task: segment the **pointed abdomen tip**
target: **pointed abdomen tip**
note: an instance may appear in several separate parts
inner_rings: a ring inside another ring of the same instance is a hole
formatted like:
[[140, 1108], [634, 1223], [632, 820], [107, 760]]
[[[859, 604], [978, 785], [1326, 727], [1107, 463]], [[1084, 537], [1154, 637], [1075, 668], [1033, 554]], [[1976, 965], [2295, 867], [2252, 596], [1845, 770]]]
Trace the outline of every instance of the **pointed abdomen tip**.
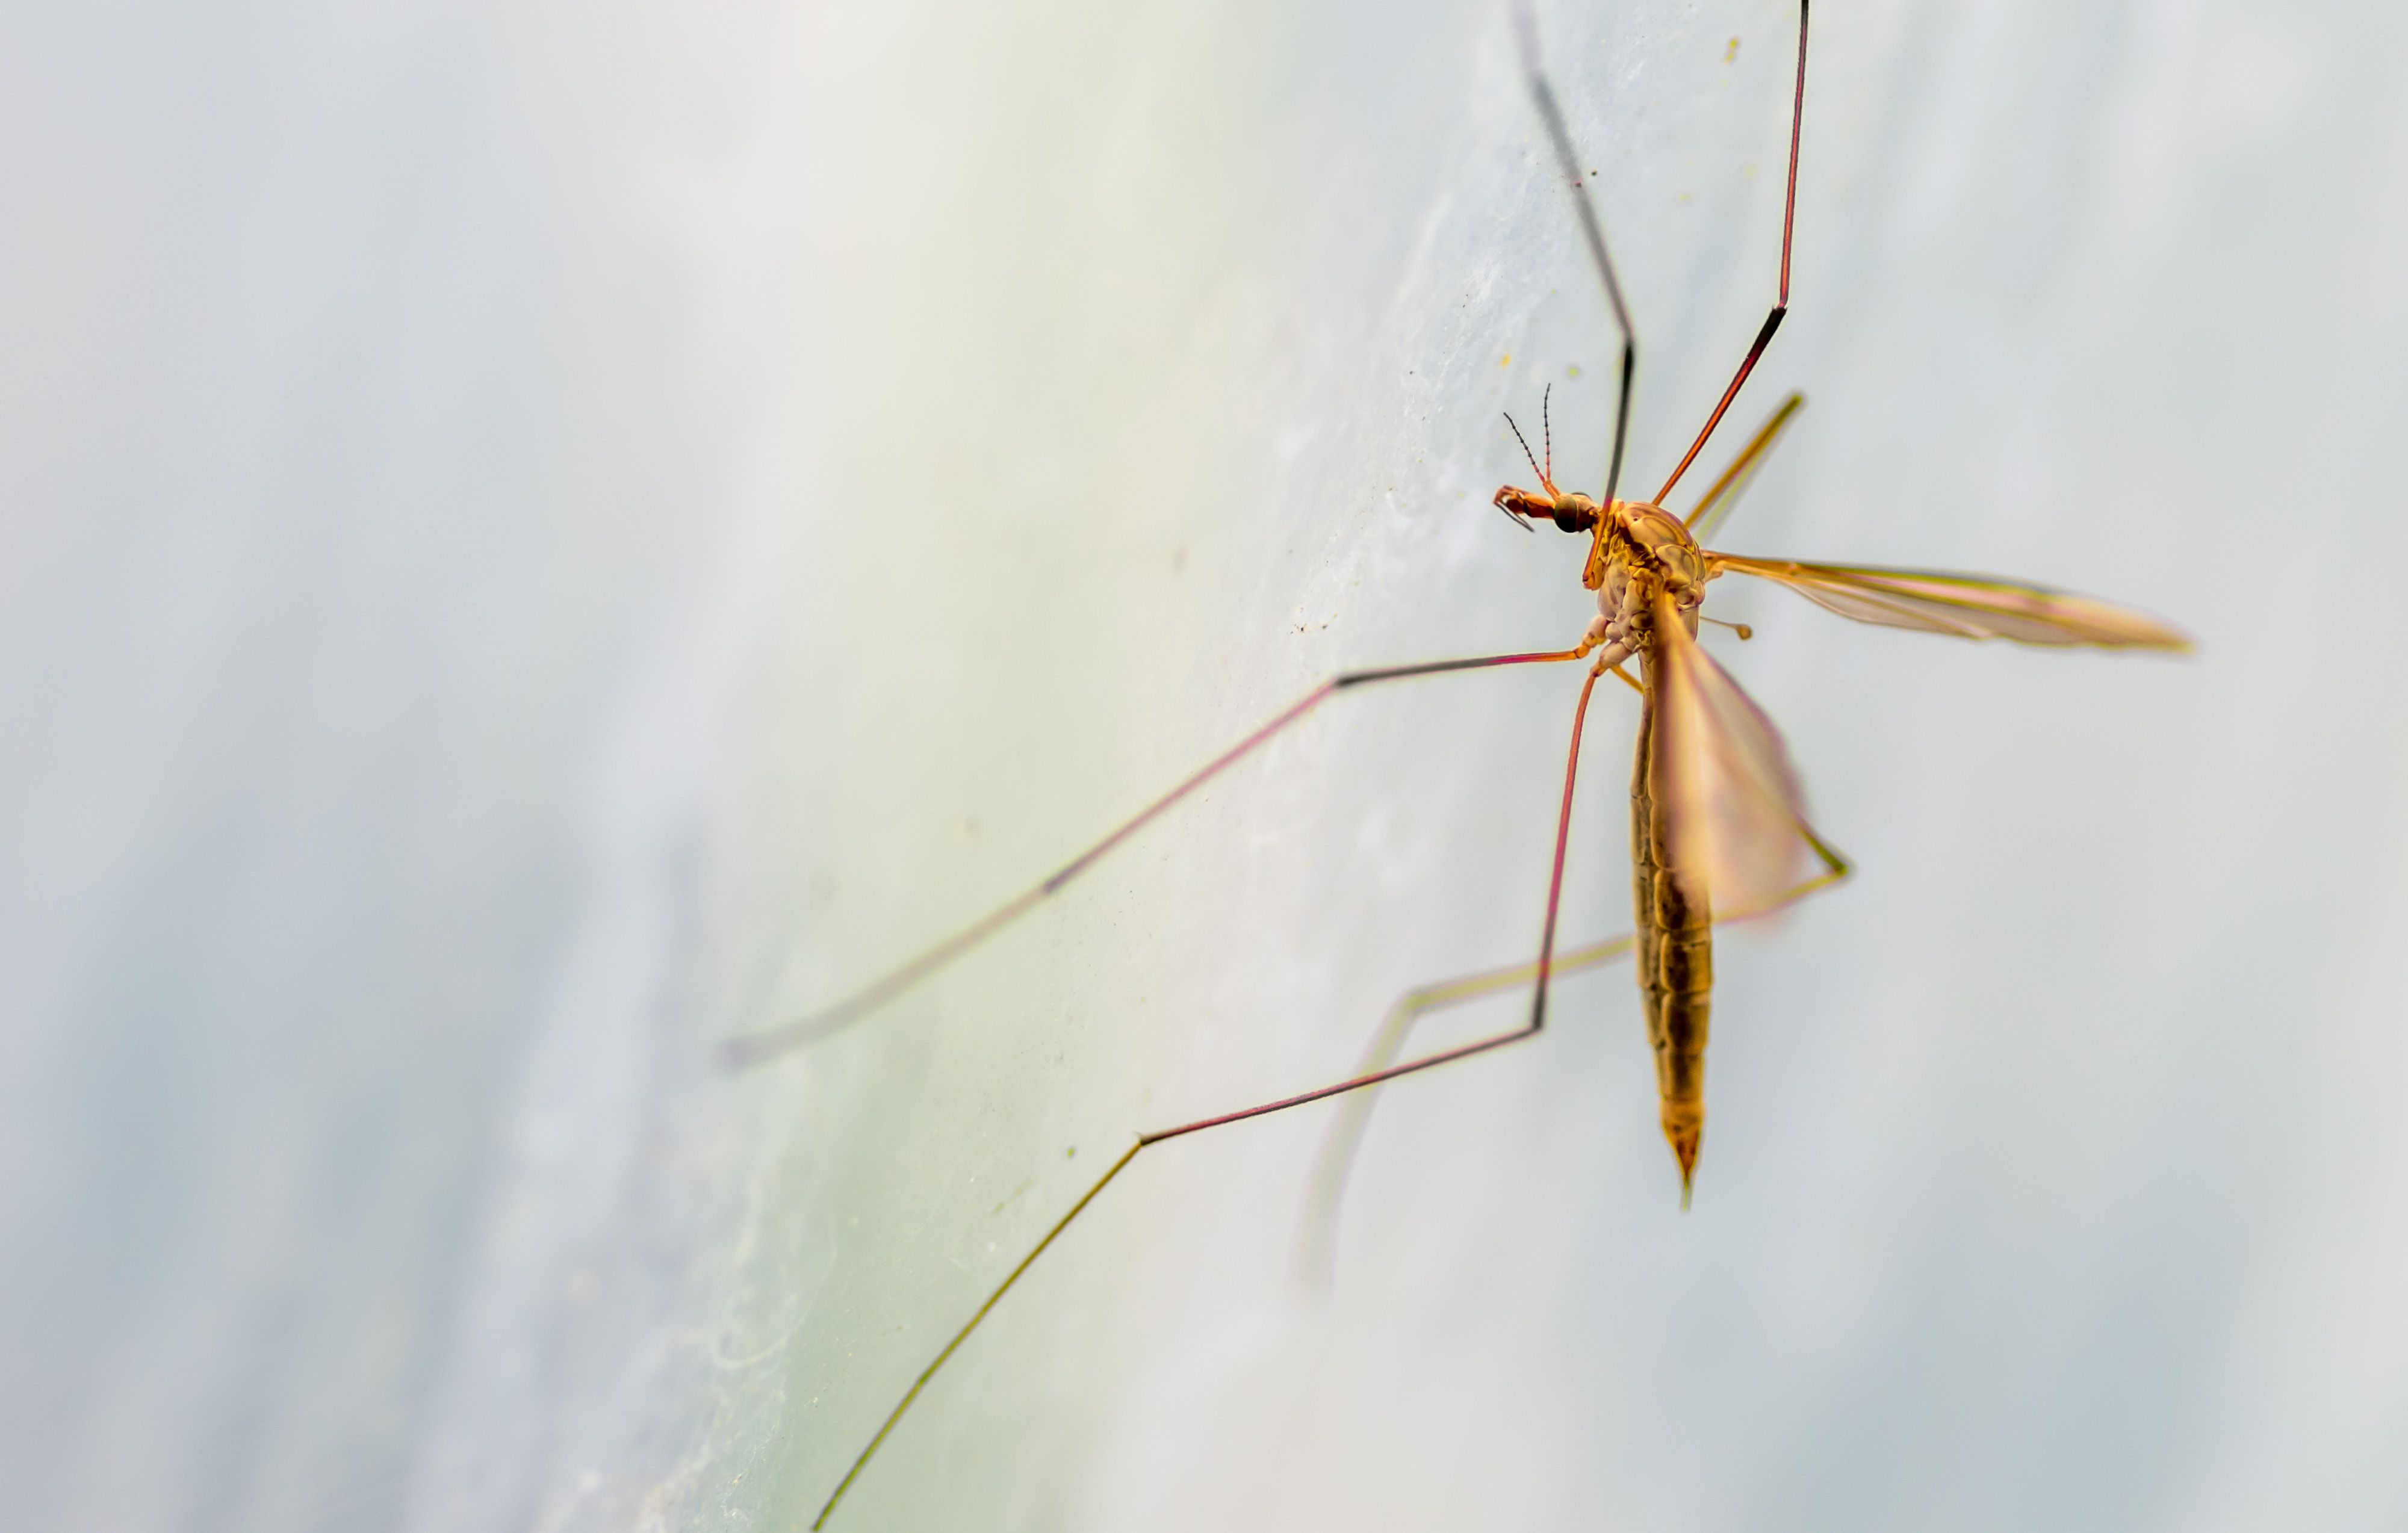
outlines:
[[1695, 1174], [1702, 1136], [1702, 1113], [1693, 1109], [1676, 1115], [1669, 1110], [1665, 1115], [1664, 1131], [1680, 1170], [1682, 1185], [1682, 1207], [1684, 1211], [1690, 1207]]

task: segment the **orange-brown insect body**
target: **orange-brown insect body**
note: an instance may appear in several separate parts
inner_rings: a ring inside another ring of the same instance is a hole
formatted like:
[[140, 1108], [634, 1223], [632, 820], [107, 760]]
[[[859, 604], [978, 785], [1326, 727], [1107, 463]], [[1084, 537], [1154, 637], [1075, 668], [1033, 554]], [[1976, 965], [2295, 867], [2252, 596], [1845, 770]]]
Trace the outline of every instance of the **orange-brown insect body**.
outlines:
[[[1662, 1127], [1681, 1170], [1685, 1205], [1702, 1137], [1704, 1055], [1708, 1041], [1713, 981], [1711, 895], [1694, 874], [1675, 876], [1663, 800], [1653, 785], [1654, 710], [1642, 715], [1631, 785], [1636, 959], [1649, 1036], [1656, 1069]], [[1615, 499], [1601, 509], [1588, 495], [1556, 490], [1550, 482], [1544, 494], [1505, 485], [1493, 502], [1519, 521], [1544, 515], [1566, 532], [1590, 531], [1593, 538], [1583, 582], [1598, 593], [1598, 610], [1579, 648], [1610, 666], [1633, 654], [1649, 661], [1656, 622], [1675, 618], [1694, 636], [1706, 582], [1719, 572], [1681, 519], [1652, 504]]]
[[1672, 872], [1667, 822], [1652, 784], [1653, 710], [1642, 715], [1632, 778], [1632, 857], [1637, 973], [1657, 1078], [1661, 1125], [1682, 1172], [1684, 1207], [1688, 1201], [1702, 1135], [1704, 1057], [1709, 1039], [1713, 976], [1712, 910], [1704, 891], [1687, 888]]
[[1670, 596], [1692, 635], [1712, 567], [1683, 522], [1655, 506], [1616, 499], [1598, 520], [1583, 581], [1598, 594], [1599, 611], [1584, 642], [1605, 651], [1609, 666], [1627, 654], [1645, 654], [1656, 594]]
[[1497, 493], [1492, 503], [1526, 525], [1538, 517], [1551, 520], [1564, 532], [1591, 532], [1593, 544], [1584, 572], [1584, 584], [1598, 593], [1599, 613], [1584, 638], [1582, 653], [1605, 649], [1604, 663], [1610, 666], [1631, 654], [1644, 654], [1654, 596], [1659, 590], [1671, 596], [1693, 633], [1706, 581], [1719, 572], [1681, 519], [1653, 504], [1616, 499], [1601, 508], [1588, 495], [1557, 490], [1550, 481], [1542, 494], [1504, 485]]

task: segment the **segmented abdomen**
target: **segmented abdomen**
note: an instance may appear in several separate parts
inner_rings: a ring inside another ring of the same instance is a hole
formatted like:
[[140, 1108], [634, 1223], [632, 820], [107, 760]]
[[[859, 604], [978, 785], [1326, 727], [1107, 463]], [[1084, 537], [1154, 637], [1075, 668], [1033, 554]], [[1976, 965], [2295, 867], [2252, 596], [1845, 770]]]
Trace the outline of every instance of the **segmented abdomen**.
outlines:
[[1632, 781], [1632, 854], [1637, 969], [1656, 1069], [1663, 1127], [1686, 1178], [1693, 1168], [1703, 1120], [1702, 1091], [1713, 984], [1711, 912], [1703, 891], [1686, 892], [1671, 873], [1665, 825], [1650, 779], [1655, 712], [1652, 698], [1642, 715]]

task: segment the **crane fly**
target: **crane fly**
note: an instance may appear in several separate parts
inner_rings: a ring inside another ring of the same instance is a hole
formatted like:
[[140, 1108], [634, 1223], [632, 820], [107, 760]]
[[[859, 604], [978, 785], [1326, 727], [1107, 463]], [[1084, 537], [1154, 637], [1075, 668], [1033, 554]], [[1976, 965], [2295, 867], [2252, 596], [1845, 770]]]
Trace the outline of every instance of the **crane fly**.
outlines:
[[[1662, 1125], [1688, 1206], [1702, 1138], [1714, 925], [1777, 911], [1847, 877], [1851, 865], [1813, 830], [1779, 731], [1696, 638], [1709, 585], [1728, 573], [1768, 580], [1852, 621], [1972, 639], [2001, 638], [2034, 646], [2186, 651], [2190, 641], [2176, 630], [2129, 609], [2023, 581], [1945, 572], [1754, 559], [1703, 546], [1804, 402], [1789, 394], [1685, 517], [1664, 504], [1713, 437], [1786, 315], [1806, 78], [1808, 0], [1801, 0], [1777, 298], [1730, 382], [1666, 481], [1647, 501], [1618, 498], [1638, 352], [1636, 329], [1559, 105], [1541, 65], [1536, 26], [1525, 4], [1513, 15], [1524, 79], [1622, 341], [1612, 446], [1601, 495], [1560, 488], [1552, 474], [1552, 427], [1542, 397], [1543, 461], [1513, 428], [1541, 488], [1500, 487], [1492, 504], [1526, 531], [1541, 521], [1590, 541], [1582, 575], [1598, 611], [1570, 648], [1358, 669], [1331, 677], [1023, 894], [844, 999], [795, 1022], [729, 1040], [723, 1053], [731, 1067], [745, 1067], [831, 1034], [879, 1009], [1050, 897], [1184, 798], [1337, 695], [1374, 684], [1498, 667], [1585, 663], [1572, 724], [1537, 959], [1414, 991], [1390, 1013], [1361, 1068], [1345, 1081], [1140, 1135], [1034, 1245], [915, 1379], [837, 1484], [812, 1526], [821, 1527], [931, 1380], [1038, 1258], [1143, 1150], [1173, 1139], [1343, 1095], [1353, 1097], [1324, 1148], [1317, 1201], [1329, 1211], [1379, 1085], [1536, 1037], [1543, 1030], [1551, 979], [1632, 955], [1656, 1067]], [[1643, 698], [1631, 787], [1634, 934], [1557, 953], [1556, 926], [1584, 723], [1596, 684], [1611, 672]], [[1530, 985], [1530, 1013], [1519, 1027], [1399, 1062], [1407, 1032], [1426, 1011], [1521, 984]]]

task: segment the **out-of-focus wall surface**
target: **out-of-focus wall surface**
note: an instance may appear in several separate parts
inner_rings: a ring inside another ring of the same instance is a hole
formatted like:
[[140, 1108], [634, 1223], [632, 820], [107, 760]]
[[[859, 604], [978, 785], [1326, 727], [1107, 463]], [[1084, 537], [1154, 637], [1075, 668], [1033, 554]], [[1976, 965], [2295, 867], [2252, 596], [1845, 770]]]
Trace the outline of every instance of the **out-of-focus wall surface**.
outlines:
[[[1601, 478], [1612, 340], [1492, 7], [1414, 5], [50, 7], [0, 23], [0, 1500], [12, 1526], [61, 1529], [793, 1527], [807, 1523], [911, 1377], [1135, 1133], [1338, 1079], [1405, 987], [1531, 953], [1575, 678], [1556, 669], [1430, 681], [1340, 699], [1035, 916], [838, 1039], [731, 1080], [711, 1045], [826, 1002], [996, 905], [1336, 668], [1570, 643], [1588, 614], [1573, 540], [1516, 531], [1485, 506], [1549, 384], [1563, 478]], [[2408, 916], [2396, 425], [2408, 394], [2408, 21], [2380, 6], [1967, 4], [1824, 6], [1814, 30], [1792, 313], [1718, 458], [1791, 386], [1813, 401], [1719, 542], [1738, 552], [2006, 572], [2128, 600], [2199, 635], [2189, 661], [2023, 652], [1855, 627], [1773, 590], [1714, 589], [1756, 641], [1706, 640], [1785, 730], [1825, 832], [1862, 865], [1850, 887], [1721, 947], [1709, 1127], [1695, 1211], [1681, 1215], [1627, 971], [1568, 980], [1543, 1040], [1392, 1090], [1363, 1149], [1326, 1296], [1293, 1262], [1320, 1107], [1141, 1156], [953, 1360], [853, 1488], [835, 1526], [2390, 1527], [2408, 1518], [2408, 1044], [2396, 935]], [[1546, 6], [1540, 21], [1643, 337], [1630, 483], [1652, 488], [1705, 413], [1771, 299], [1795, 11], [1771, 0]], [[1575, 941], [1626, 924], [1628, 696], [1607, 687], [1593, 714], [1566, 902]], [[1504, 1001], [1432, 1021], [1433, 1044], [1512, 1021]]]

